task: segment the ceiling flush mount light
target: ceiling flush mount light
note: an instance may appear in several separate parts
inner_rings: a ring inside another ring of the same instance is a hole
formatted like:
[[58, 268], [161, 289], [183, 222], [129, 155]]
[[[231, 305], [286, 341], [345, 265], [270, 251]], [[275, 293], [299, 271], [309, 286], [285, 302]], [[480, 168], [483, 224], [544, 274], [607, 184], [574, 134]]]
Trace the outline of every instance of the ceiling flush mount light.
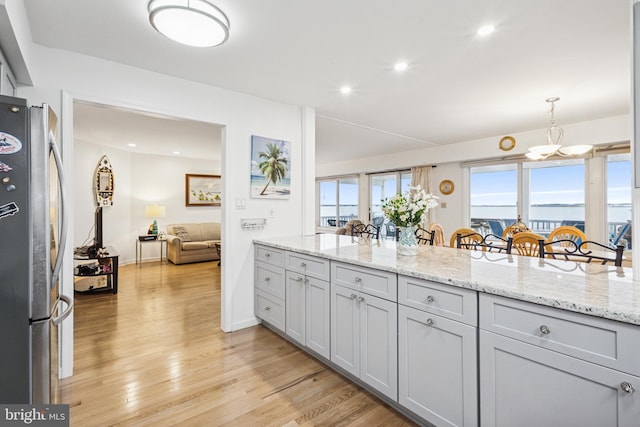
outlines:
[[495, 27], [492, 25], [487, 25], [480, 27], [477, 31], [477, 35], [480, 36], [486, 36], [494, 32], [495, 31]]
[[217, 7], [205, 0], [150, 0], [148, 4], [149, 20], [152, 26], [161, 34], [179, 43], [195, 47], [211, 47], [220, 45], [228, 39], [230, 25], [227, 16]]
[[350, 94], [352, 90], [351, 87], [347, 86], [344, 86], [340, 88], [340, 93], [344, 94], [345, 95]]
[[530, 147], [526, 157], [533, 160], [543, 160], [553, 155], [557, 154], [563, 156], [575, 156], [584, 154], [590, 151], [593, 147], [590, 145], [576, 145], [564, 147], [560, 144], [564, 131], [561, 127], [556, 126], [554, 114], [555, 110], [555, 102], [559, 101], [559, 97], [552, 97], [545, 100], [551, 104], [550, 114], [551, 113], [550, 127], [547, 130], [547, 144]]
[[394, 65], [394, 70], [400, 72], [407, 70], [408, 66], [409, 65], [405, 62], [399, 62]]

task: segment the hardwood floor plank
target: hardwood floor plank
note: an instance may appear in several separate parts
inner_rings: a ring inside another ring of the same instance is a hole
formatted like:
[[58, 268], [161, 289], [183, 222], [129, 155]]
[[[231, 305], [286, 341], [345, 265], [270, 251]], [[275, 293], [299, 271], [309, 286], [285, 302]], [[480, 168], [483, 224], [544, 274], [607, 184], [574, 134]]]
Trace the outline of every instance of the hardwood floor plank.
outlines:
[[415, 425], [373, 396], [265, 327], [258, 326], [226, 334], [220, 330], [220, 269], [216, 262], [180, 265], [146, 262], [143, 266], [129, 265], [119, 267], [119, 294], [76, 294], [75, 321], [74, 376], [61, 381], [61, 401], [70, 404], [71, 426], [288, 426], [387, 425], [407, 426]]

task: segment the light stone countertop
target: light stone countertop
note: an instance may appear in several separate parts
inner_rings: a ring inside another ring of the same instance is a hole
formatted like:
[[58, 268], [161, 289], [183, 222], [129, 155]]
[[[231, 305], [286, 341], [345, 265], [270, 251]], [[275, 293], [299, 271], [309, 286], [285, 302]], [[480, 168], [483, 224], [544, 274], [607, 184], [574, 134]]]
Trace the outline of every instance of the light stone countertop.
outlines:
[[394, 240], [374, 240], [329, 234], [319, 234], [311, 236], [297, 236], [254, 239], [254, 243], [366, 267], [373, 268], [506, 297], [633, 324], [640, 325], [640, 282], [632, 281], [632, 270], [628, 268], [540, 258], [473, 251], [433, 246], [419, 246], [417, 256], [403, 256], [397, 254]]

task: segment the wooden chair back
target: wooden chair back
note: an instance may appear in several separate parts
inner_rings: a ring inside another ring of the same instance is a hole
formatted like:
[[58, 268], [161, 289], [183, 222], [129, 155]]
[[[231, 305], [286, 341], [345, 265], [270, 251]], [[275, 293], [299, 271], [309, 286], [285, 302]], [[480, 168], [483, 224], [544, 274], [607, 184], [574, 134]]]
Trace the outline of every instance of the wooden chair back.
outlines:
[[563, 242], [560, 246], [573, 246], [566, 241], [571, 241], [579, 245], [583, 242], [587, 242], [587, 237], [581, 230], [576, 227], [572, 226], [560, 226], [552, 230], [547, 239], [548, 242], [559, 241]]
[[478, 235], [479, 237], [473, 235], [478, 234], [474, 229], [469, 228], [459, 228], [453, 232], [450, 238], [449, 246], [453, 248], [458, 248], [457, 238], [458, 234], [465, 236], [469, 236], [462, 239], [460, 244], [467, 244], [475, 242], [478, 242], [482, 240], [482, 236]]
[[518, 255], [531, 256], [538, 257], [541, 251], [540, 246], [540, 242], [545, 240], [544, 236], [542, 236], [536, 233], [528, 231], [520, 232], [514, 235], [513, 236], [512, 253], [514, 252]]
[[440, 246], [445, 246], [445, 236], [444, 231], [441, 225], [437, 223], [432, 223], [429, 227], [429, 231], [430, 231], [434, 233], [433, 241], [433, 245]]

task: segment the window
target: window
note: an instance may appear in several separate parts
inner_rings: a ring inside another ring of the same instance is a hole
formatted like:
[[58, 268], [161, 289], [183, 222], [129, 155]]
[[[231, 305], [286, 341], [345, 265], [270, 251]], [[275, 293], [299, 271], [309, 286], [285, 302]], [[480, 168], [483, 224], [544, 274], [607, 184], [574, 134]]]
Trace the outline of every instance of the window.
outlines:
[[395, 229], [393, 224], [388, 222], [382, 211], [382, 199], [393, 197], [396, 193], [408, 191], [411, 183], [411, 171], [400, 171], [398, 172], [384, 173], [371, 175], [370, 180], [370, 215], [371, 223], [381, 227], [381, 234], [386, 237], [395, 234]]
[[339, 227], [344, 225], [347, 221], [358, 217], [358, 177], [343, 177], [345, 178], [318, 180], [319, 210], [319, 226], [328, 227]]
[[630, 154], [616, 154], [607, 156], [607, 199], [608, 233], [610, 242], [613, 246], [621, 243], [628, 249], [632, 249], [631, 242], [631, 230], [632, 210], [631, 199], [632, 195], [631, 184], [631, 177], [632, 173], [631, 164], [631, 158]]
[[513, 223], [517, 218], [518, 184], [516, 164], [478, 167], [472, 167], [470, 171], [470, 201], [471, 227], [485, 234], [490, 233], [501, 236], [505, 227]]
[[555, 228], [562, 225], [569, 225], [574, 226], [584, 231], [585, 227], [585, 168], [583, 159], [572, 159], [568, 160], [533, 162], [527, 162], [523, 164], [524, 181], [529, 183], [528, 187], [528, 211], [523, 215], [532, 231], [546, 236]]

